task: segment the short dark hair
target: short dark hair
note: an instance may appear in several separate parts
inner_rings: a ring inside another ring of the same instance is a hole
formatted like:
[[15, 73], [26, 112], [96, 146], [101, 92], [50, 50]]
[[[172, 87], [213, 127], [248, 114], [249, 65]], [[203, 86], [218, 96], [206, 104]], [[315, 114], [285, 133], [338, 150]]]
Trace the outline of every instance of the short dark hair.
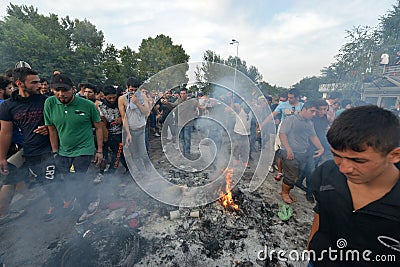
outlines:
[[380, 152], [386, 155], [395, 148], [399, 146], [400, 132], [399, 120], [392, 112], [373, 105], [366, 105], [345, 110], [341, 115], [336, 118], [328, 131], [327, 136], [328, 141], [333, 149], [341, 151], [348, 149], [358, 152], [365, 151], [368, 147], [372, 147], [375, 151]]
[[188, 90], [186, 87], [181, 87], [179, 91], [181, 91], [179, 92], [185, 91], [187, 94]]
[[300, 93], [298, 89], [297, 88], [293, 88], [289, 90], [287, 94], [293, 94], [295, 98], [299, 97], [300, 95]]
[[90, 83], [86, 83], [84, 88], [87, 88], [92, 89], [95, 94], [98, 94], [99, 92], [98, 87], [97, 89], [96, 85]]
[[117, 94], [117, 89], [113, 86], [111, 85], [107, 85], [103, 88], [103, 92], [105, 96], [115, 94]]
[[317, 105], [317, 107], [325, 106], [328, 106], [328, 103], [324, 100], [317, 100], [315, 101]]
[[305, 108], [305, 109], [309, 109], [313, 107], [318, 108], [318, 103], [315, 101], [307, 101], [307, 103], [306, 101], [302, 107], [302, 109]]
[[135, 77], [129, 77], [126, 82], [126, 85], [127, 87], [132, 86], [134, 88], [139, 88], [141, 85], [140, 80]]
[[9, 77], [4, 75], [0, 75], [0, 90], [5, 90], [6, 87], [11, 83], [12, 83], [12, 81]]
[[43, 77], [41, 78], [40, 79], [40, 83], [46, 82], [49, 83], [47, 79]]
[[6, 76], [12, 79], [13, 68], [8, 68], [5, 73]]
[[14, 82], [18, 81], [25, 82], [28, 75], [38, 75], [38, 72], [32, 69], [25, 67], [20, 67], [22, 68], [17, 68], [13, 69], [12, 75], [13, 79]]
[[335, 92], [331, 92], [328, 97], [327, 99], [334, 99], [338, 98], [338, 99], [342, 98], [342, 93], [337, 91], [333, 91]]

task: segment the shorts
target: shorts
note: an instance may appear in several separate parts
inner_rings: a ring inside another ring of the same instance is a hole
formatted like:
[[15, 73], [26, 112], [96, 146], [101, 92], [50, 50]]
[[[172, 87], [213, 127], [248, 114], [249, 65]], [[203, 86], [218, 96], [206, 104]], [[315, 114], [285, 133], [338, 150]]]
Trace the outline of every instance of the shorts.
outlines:
[[305, 152], [304, 153], [300, 153], [294, 152], [294, 159], [292, 160], [288, 160], [286, 159], [287, 155], [287, 151], [285, 150], [281, 150], [282, 162], [282, 167], [284, 175], [283, 182], [287, 185], [293, 187], [294, 185], [297, 181], [301, 173], [301, 172], [305, 167], [307, 163], [307, 156], [309, 156], [309, 154]]
[[18, 168], [11, 164], [8, 164], [9, 172], [5, 177], [3, 184], [8, 185], [15, 185], [22, 181], [29, 183], [33, 180], [41, 183], [45, 181], [46, 173], [49, 174], [48, 166], [53, 165], [52, 160], [54, 161], [51, 153], [46, 153], [46, 154], [35, 156], [25, 156], [25, 163], [19, 168]]

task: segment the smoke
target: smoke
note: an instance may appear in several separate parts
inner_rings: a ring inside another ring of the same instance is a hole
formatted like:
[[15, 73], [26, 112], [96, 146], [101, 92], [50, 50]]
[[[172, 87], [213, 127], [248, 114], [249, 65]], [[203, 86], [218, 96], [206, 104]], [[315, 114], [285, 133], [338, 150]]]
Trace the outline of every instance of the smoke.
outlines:
[[[252, 118], [252, 132], [256, 131], [255, 127], [260, 124], [271, 112], [268, 105], [261, 108], [257, 101], [263, 95], [257, 86], [247, 77], [243, 73], [225, 65], [214, 63], [208, 63], [206, 70], [203, 62], [177, 65], [166, 69], [149, 78], [142, 86], [148, 90], [154, 95], [169, 89], [195, 86], [200, 87], [205, 84], [209, 90], [207, 102], [209, 106], [206, 113], [199, 117], [192, 109], [198, 102], [197, 98], [193, 98], [176, 105], [166, 118], [163, 127], [161, 142], [162, 149], [171, 167], [186, 173], [192, 174], [207, 171], [211, 178], [201, 185], [175, 184], [168, 175], [154, 168], [154, 162], [149, 175], [144, 179], [134, 179], [145, 192], [161, 202], [176, 206], [192, 207], [207, 204], [219, 198], [218, 189], [223, 187], [225, 180], [223, 169], [234, 166], [233, 184], [237, 184], [243, 176], [249, 158], [242, 157], [238, 166], [233, 146], [237, 145], [237, 134], [234, 129], [237, 123], [241, 129], [245, 123], [237, 116], [241, 108]], [[250, 191], [254, 191], [261, 185], [267, 174], [273, 159], [273, 144], [274, 136], [263, 141], [263, 145], [254, 165], [256, 166], [249, 184]], [[191, 150], [195, 151], [190, 157], [186, 155], [179, 138], [185, 127], [194, 123], [192, 135]], [[248, 153], [254, 143], [251, 139], [240, 144], [245, 151], [241, 150], [243, 156]], [[135, 167], [134, 162], [127, 157], [127, 162], [133, 178], [138, 171]], [[265, 131], [273, 133], [273, 129], [264, 128], [260, 130], [262, 136], [268, 136]], [[267, 127], [274, 128], [273, 124]]]

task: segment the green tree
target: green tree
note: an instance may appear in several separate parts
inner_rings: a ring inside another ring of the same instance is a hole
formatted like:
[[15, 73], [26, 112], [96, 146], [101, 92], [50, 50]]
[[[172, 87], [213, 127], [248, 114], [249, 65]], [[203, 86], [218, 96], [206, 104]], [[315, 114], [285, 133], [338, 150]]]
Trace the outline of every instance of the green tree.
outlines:
[[105, 76], [105, 83], [108, 84], [118, 85], [122, 85], [121, 82], [123, 79], [123, 77], [121, 77], [121, 64], [119, 61], [119, 51], [112, 44], [108, 44], [105, 50], [103, 51], [100, 66]]
[[135, 76], [139, 78], [140, 78], [140, 73], [138, 64], [139, 62], [139, 58], [138, 54], [129, 47], [125, 46], [124, 48], [119, 51], [120, 58], [121, 64], [121, 79], [118, 85], [124, 85], [128, 77]]
[[305, 96], [309, 99], [315, 99], [313, 100], [322, 99], [322, 95], [319, 91], [318, 93], [319, 86], [321, 83], [322, 79], [323, 78], [314, 76], [312, 77], [308, 77], [304, 78], [299, 82], [292, 86], [300, 90], [301, 95]]
[[171, 38], [162, 34], [160, 34], [153, 38], [150, 37], [146, 39], [143, 39], [139, 48], [138, 57], [141, 60], [138, 62], [140, 73], [140, 78], [143, 80], [147, 79], [161, 70], [165, 69], [174, 65], [182, 63], [188, 63], [189, 57], [184, 50], [181, 45], [174, 45]]

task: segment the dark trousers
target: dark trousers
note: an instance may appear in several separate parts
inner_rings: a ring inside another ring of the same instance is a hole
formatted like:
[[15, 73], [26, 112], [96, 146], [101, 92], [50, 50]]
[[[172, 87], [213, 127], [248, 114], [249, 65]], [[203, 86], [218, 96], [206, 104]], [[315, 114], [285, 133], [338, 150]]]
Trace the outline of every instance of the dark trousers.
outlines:
[[190, 156], [191, 139], [192, 129], [193, 126], [185, 126], [181, 128], [179, 135], [179, 139], [181, 146], [183, 150], [183, 155], [186, 156]]
[[[87, 155], [75, 157], [67, 157], [59, 155], [56, 158], [57, 175], [56, 179], [61, 176], [63, 176], [63, 179], [58, 179], [60, 183], [60, 195], [64, 200], [68, 201], [74, 196], [76, 197], [82, 209], [86, 209], [90, 203], [95, 200], [96, 196], [94, 188], [91, 177], [88, 177], [86, 174], [93, 157], [92, 155]], [[73, 163], [75, 172], [71, 174], [70, 169]]]
[[127, 169], [128, 169], [123, 152], [122, 135], [123, 134], [113, 134], [108, 136], [107, 146], [111, 151], [111, 157], [110, 166], [108, 171], [113, 174], [118, 167], [120, 163]]

